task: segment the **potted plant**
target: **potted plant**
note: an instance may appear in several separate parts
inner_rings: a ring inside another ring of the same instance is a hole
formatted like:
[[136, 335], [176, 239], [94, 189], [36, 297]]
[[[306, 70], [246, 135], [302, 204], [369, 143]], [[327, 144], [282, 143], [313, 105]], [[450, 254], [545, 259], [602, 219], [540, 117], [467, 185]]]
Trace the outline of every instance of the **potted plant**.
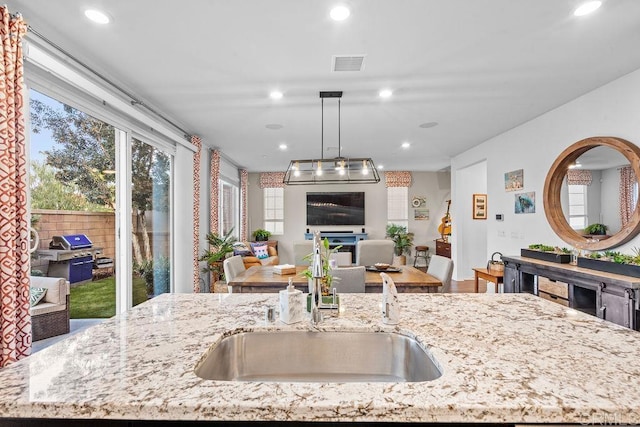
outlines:
[[212, 276], [211, 287], [212, 290], [216, 281], [223, 279], [224, 274], [223, 267], [223, 262], [229, 253], [233, 253], [233, 245], [236, 241], [235, 237], [232, 236], [233, 228], [223, 236], [221, 236], [215, 232], [211, 232], [207, 234], [206, 238], [209, 244], [209, 249], [207, 249], [199, 259], [201, 261], [206, 261], [207, 265], [201, 270], [204, 272], [211, 272]]
[[398, 265], [402, 265], [406, 264], [406, 255], [410, 255], [411, 248], [413, 243], [414, 233], [408, 232], [405, 226], [394, 224], [389, 224], [386, 229], [386, 237], [391, 238], [394, 242], [395, 245], [394, 250], [395, 255], [394, 260], [394, 264]]
[[640, 249], [635, 247], [632, 250], [634, 255], [625, 254], [615, 251], [594, 252], [584, 257], [578, 257], [578, 267], [587, 268], [617, 274], [625, 275], [635, 277], [640, 277]]
[[[328, 239], [326, 238], [322, 241], [321, 254], [323, 275], [322, 286], [322, 295], [328, 295], [333, 282], [333, 278], [329, 264], [329, 260], [332, 254], [337, 252], [342, 247], [341, 244], [331, 249]], [[311, 267], [301, 273], [309, 280], [313, 280]], [[314, 254], [312, 253], [306, 255], [303, 259], [307, 261], [311, 262]]]
[[584, 229], [584, 234], [587, 235], [606, 235], [607, 230], [607, 226], [603, 224], [597, 223], [595, 223], [588, 226]]
[[563, 248], [542, 244], [530, 244], [527, 249], [523, 248], [521, 250], [521, 256], [538, 259], [551, 262], [560, 263], [571, 263], [571, 251], [567, 248]]
[[264, 229], [257, 229], [252, 233], [252, 237], [253, 235], [255, 241], [267, 241], [271, 235], [271, 232], [268, 231]]

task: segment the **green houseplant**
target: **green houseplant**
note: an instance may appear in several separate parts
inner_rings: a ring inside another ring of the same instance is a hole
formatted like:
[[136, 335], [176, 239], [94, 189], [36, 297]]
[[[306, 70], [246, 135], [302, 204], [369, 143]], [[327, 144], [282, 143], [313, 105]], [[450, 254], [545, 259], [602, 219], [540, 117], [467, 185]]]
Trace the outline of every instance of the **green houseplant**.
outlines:
[[253, 235], [255, 241], [267, 241], [271, 235], [271, 232], [268, 231], [264, 229], [257, 229], [252, 233], [252, 237]]
[[414, 233], [407, 232], [407, 227], [395, 224], [389, 224], [386, 229], [386, 237], [391, 238], [394, 242], [395, 245], [394, 250], [396, 256], [410, 255], [411, 248], [413, 244]]
[[607, 230], [607, 226], [603, 224], [597, 223], [595, 223], [588, 226], [584, 229], [584, 234], [589, 235], [606, 235]]
[[[341, 244], [331, 249], [328, 239], [326, 238], [322, 240], [321, 253], [323, 275], [322, 284], [322, 295], [328, 295], [333, 282], [333, 276], [329, 264], [329, 260], [332, 254], [337, 252], [342, 246]], [[302, 272], [303, 277], [304, 275], [309, 280], [313, 280], [311, 267]], [[310, 262], [313, 260], [313, 252], [306, 255], [303, 259]]]
[[229, 253], [233, 253], [233, 245], [236, 241], [235, 237], [232, 236], [233, 228], [223, 236], [221, 236], [215, 232], [211, 232], [207, 234], [206, 238], [210, 248], [205, 251], [199, 259], [201, 261], [206, 261], [207, 265], [201, 270], [204, 272], [211, 272], [212, 276], [211, 287], [219, 280], [223, 278], [223, 262]]

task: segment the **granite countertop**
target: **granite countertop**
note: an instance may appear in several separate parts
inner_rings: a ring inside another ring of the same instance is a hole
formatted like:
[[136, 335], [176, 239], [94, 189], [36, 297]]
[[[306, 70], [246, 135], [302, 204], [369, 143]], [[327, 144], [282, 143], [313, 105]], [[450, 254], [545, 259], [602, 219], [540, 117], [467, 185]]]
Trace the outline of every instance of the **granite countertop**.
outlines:
[[410, 383], [306, 383], [228, 382], [204, 380], [194, 375], [194, 367], [203, 354], [226, 333], [235, 330], [303, 330], [312, 328], [307, 321], [293, 325], [264, 322], [264, 305], [276, 305], [278, 294], [217, 294], [173, 295], [163, 295], [0, 370], [0, 413], [2, 417], [95, 418], [166, 420], [249, 420], [470, 422], [593, 423], [603, 419], [629, 423], [640, 423], [640, 333], [526, 294], [401, 294], [401, 323], [395, 327], [380, 324], [380, 294], [346, 294], [341, 297], [344, 312], [319, 324], [320, 330], [395, 331], [416, 337], [433, 354], [444, 374], [435, 381]]

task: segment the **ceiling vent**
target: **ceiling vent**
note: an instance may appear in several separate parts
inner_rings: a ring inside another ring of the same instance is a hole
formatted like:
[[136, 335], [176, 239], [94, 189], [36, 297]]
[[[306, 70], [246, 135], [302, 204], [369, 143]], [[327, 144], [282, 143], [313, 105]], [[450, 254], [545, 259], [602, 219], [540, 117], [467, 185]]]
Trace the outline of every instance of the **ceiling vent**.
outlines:
[[366, 55], [362, 54], [363, 55], [334, 55], [332, 58], [332, 72], [355, 71], [362, 71], [364, 67], [364, 60]]

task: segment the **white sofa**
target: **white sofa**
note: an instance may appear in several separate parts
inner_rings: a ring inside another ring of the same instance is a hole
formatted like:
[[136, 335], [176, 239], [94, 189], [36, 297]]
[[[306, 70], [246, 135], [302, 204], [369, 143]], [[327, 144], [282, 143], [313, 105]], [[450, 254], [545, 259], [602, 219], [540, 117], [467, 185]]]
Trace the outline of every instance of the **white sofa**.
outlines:
[[47, 291], [43, 299], [36, 305], [30, 308], [30, 312], [32, 321], [32, 341], [36, 341], [63, 334], [69, 333], [70, 329], [69, 314], [69, 305], [70, 283], [63, 278], [54, 278], [50, 277], [30, 276], [31, 287], [42, 288], [47, 288]]

